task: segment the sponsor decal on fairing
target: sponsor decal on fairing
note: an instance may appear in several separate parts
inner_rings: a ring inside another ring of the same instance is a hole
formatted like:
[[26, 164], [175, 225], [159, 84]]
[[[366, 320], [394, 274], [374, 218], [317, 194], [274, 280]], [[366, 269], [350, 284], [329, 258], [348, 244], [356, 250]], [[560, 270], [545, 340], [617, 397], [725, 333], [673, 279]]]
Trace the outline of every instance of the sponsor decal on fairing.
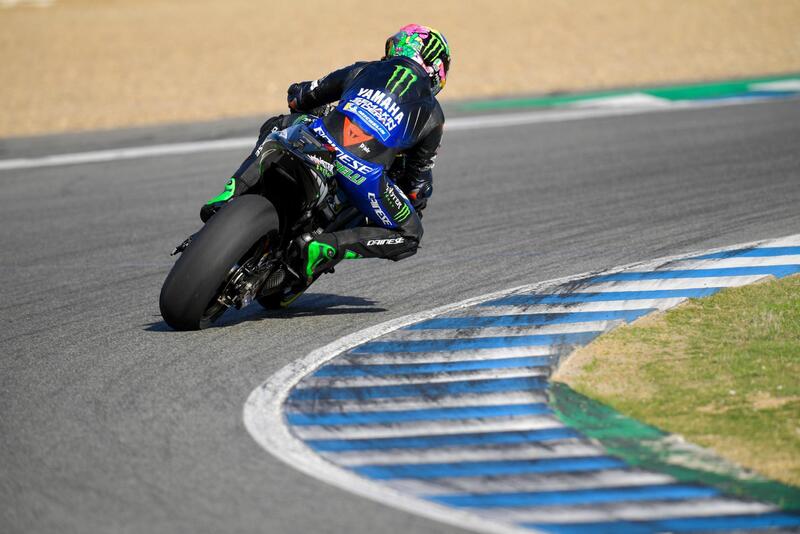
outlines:
[[[353, 114], [367, 125], [384, 142], [388, 141], [392, 134], [403, 121], [404, 113], [391, 95], [376, 89], [359, 88], [355, 97], [351, 98], [343, 105], [342, 110]], [[398, 86], [399, 81], [393, 85]]]
[[368, 177], [379, 176], [383, 173], [383, 168], [360, 159], [341, 148], [331, 137], [322, 125], [320, 121], [316, 121], [312, 126], [313, 131], [325, 140], [329, 145], [333, 147], [336, 153], [336, 159], [334, 163], [335, 170], [354, 184], [359, 185], [363, 183]]
[[392, 224], [389, 218], [383, 211], [381, 207], [375, 194], [369, 191], [368, 197], [370, 204], [373, 209], [375, 213], [382, 222], [388, 226], [391, 226]]
[[367, 246], [395, 245], [404, 243], [404, 238], [400, 237], [396, 237], [398, 238], [369, 240], [367, 243]]

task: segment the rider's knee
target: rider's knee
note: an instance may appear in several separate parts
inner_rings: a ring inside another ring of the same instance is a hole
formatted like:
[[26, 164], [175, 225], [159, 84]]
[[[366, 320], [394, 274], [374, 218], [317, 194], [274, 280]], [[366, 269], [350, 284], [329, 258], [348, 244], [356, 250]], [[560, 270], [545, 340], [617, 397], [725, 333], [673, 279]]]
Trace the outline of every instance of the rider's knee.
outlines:
[[410, 219], [402, 225], [399, 232], [403, 239], [403, 246], [398, 248], [397, 252], [390, 257], [391, 260], [396, 261], [407, 258], [416, 254], [423, 234], [423, 227], [418, 216], [415, 212]]
[[409, 257], [415, 255], [419, 247], [419, 240], [411, 237], [404, 237], [404, 247], [398, 247], [398, 250], [386, 258], [394, 261], [398, 261]]
[[400, 231], [403, 236], [414, 241], [418, 244], [421, 240], [423, 235], [423, 227], [419, 216], [415, 211], [410, 218], [401, 225]]

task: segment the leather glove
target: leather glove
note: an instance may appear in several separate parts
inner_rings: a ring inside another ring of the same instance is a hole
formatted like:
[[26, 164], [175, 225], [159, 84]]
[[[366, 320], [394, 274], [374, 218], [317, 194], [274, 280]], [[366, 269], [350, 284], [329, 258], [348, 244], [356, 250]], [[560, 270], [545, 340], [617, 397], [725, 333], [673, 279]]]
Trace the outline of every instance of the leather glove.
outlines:
[[293, 111], [297, 111], [299, 102], [302, 100], [306, 92], [305, 87], [307, 84], [307, 82], [300, 83], [295, 83], [291, 84], [287, 90], [287, 100], [289, 109]]
[[432, 184], [429, 182], [424, 182], [410, 191], [407, 195], [416, 211], [421, 212], [427, 205], [427, 201], [432, 194]]

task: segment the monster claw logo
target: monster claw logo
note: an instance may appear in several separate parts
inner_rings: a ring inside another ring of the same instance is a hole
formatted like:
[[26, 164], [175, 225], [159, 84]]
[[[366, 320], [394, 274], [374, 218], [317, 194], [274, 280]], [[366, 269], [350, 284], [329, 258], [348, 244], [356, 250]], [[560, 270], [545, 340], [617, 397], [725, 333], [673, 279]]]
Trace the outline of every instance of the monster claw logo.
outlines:
[[396, 92], [399, 88], [404, 88], [397, 96], [403, 96], [416, 81], [419, 78], [414, 74], [410, 68], [402, 66], [396, 66], [392, 76], [386, 84], [386, 89], [392, 93]]
[[422, 50], [422, 54], [423, 59], [427, 61], [435, 58], [437, 54], [445, 49], [446, 47], [445, 43], [442, 40], [436, 33], [431, 33], [430, 38], [424, 49]]

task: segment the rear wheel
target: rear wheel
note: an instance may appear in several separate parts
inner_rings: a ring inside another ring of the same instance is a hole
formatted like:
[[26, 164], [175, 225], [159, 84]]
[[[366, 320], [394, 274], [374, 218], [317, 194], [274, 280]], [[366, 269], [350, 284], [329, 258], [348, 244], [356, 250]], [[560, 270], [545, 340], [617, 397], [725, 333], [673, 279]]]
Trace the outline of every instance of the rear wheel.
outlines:
[[219, 295], [230, 275], [242, 261], [246, 259], [252, 248], [269, 232], [278, 229], [278, 215], [270, 202], [261, 196], [245, 195], [232, 200], [215, 214], [193, 238], [168, 275], [162, 287], [159, 303], [162, 316], [167, 324], [177, 330], [194, 330], [207, 327], [222, 315], [227, 307], [218, 300]]

